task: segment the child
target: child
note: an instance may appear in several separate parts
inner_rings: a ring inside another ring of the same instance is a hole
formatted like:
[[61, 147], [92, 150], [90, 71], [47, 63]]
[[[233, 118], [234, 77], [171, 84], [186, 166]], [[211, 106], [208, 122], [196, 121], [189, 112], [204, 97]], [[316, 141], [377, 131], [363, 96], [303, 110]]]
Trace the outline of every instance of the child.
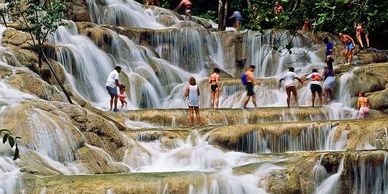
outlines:
[[125, 107], [124, 106], [124, 104], [127, 108], [127, 103], [126, 98], [127, 96], [125, 92], [126, 86], [122, 84], [119, 86], [119, 89], [120, 91], [118, 96], [121, 103], [122, 104], [121, 108]]
[[359, 93], [358, 104], [357, 102], [357, 107], [359, 110], [359, 118], [360, 118], [364, 119], [368, 117], [369, 113], [369, 101], [365, 96], [365, 92], [361, 91]]
[[194, 125], [194, 112], [195, 114], [195, 119], [198, 125], [200, 123], [199, 106], [199, 98], [200, 92], [198, 87], [196, 83], [196, 81], [194, 77], [190, 77], [189, 80], [189, 84], [186, 88], [184, 93], [185, 97], [188, 97], [189, 116], [190, 118], [190, 125]]

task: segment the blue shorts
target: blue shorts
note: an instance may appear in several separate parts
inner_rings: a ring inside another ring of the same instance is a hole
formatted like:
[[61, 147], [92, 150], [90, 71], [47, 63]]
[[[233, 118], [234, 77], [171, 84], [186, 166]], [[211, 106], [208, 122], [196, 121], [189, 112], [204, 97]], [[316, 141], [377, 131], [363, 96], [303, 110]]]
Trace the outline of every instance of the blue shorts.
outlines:
[[114, 87], [106, 86], [106, 88], [110, 96], [115, 96], [119, 95], [117, 94], [117, 90], [116, 87], [112, 88]]
[[345, 48], [348, 50], [350, 50], [354, 49], [354, 46], [352, 42], [348, 43], [346, 43]]

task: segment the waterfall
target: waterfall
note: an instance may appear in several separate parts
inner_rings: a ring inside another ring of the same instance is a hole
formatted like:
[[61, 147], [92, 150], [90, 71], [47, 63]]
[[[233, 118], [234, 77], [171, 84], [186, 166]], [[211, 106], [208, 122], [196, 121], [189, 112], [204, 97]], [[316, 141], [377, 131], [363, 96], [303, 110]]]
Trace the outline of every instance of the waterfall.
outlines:
[[286, 130], [280, 135], [275, 132], [267, 131], [266, 132], [258, 130], [248, 134], [244, 136], [240, 139], [236, 149], [242, 151], [249, 153], [278, 153], [298, 151], [335, 150], [343, 150], [346, 148], [347, 138], [347, 132], [343, 131], [339, 139], [335, 139], [335, 135], [337, 127], [330, 124], [325, 124], [321, 126], [316, 126], [312, 124], [312, 125], [303, 128], [299, 134], [293, 134], [291, 130], [286, 132]]
[[145, 10], [140, 4], [135, 1], [129, 0], [106, 0], [102, 1], [98, 0], [87, 0], [89, 11], [91, 15], [92, 22], [99, 24], [107, 24], [121, 26], [131, 27], [152, 28], [161, 28], [164, 26], [157, 22], [153, 12], [150, 10]]
[[382, 163], [374, 164], [372, 159], [363, 157], [359, 157], [358, 165], [354, 166], [353, 167], [354, 180], [353, 189], [353, 194], [360, 193], [383, 194], [388, 193], [388, 154], [386, 151], [381, 155], [385, 158]]
[[316, 194], [336, 194], [340, 192], [339, 187], [339, 180], [342, 172], [344, 168], [344, 162], [345, 158], [344, 156], [341, 160], [341, 161], [338, 168], [337, 173], [331, 175], [319, 185], [316, 189]]

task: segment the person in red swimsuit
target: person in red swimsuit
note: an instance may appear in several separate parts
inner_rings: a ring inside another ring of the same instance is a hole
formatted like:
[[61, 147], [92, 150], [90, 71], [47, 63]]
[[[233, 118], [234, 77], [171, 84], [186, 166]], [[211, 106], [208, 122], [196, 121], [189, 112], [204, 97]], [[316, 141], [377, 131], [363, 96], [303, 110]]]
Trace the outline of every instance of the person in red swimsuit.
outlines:
[[192, 6], [192, 2], [189, 0], [182, 0], [178, 6], [174, 9], [174, 11], [178, 11], [182, 6], [185, 8], [185, 12], [186, 18], [187, 16], [190, 20], [192, 16], [191, 12]]
[[362, 24], [360, 23], [355, 23], [356, 37], [360, 45], [361, 49], [365, 48], [364, 47], [362, 39], [362, 34], [365, 34], [365, 38], [367, 46], [368, 48], [369, 46], [369, 39], [367, 30], [363, 28]]

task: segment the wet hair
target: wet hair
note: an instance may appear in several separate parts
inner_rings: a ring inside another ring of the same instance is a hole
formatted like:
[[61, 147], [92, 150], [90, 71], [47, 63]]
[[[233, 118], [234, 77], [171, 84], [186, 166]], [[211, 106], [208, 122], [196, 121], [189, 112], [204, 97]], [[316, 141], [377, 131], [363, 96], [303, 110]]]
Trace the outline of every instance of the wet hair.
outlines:
[[115, 69], [116, 70], [121, 70], [122, 68], [120, 66], [116, 66]]
[[359, 94], [360, 95], [363, 97], [365, 96], [365, 92], [364, 91], [360, 91]]
[[190, 77], [189, 80], [189, 84], [193, 86], [196, 85], [196, 79], [194, 77]]
[[292, 66], [288, 68], [290, 70], [288, 71], [294, 72], [294, 66], [293, 68]]
[[326, 36], [323, 40], [324, 44], [325, 43], [329, 42], [328, 36], [327, 38]]
[[250, 64], [249, 68], [255, 69], [256, 67], [257, 66], [251, 65]]
[[315, 73], [319, 71], [315, 68], [313, 69], [312, 70], [313, 73]]
[[220, 73], [220, 69], [218, 68], [214, 68], [213, 71], [214, 72], [216, 73]]

